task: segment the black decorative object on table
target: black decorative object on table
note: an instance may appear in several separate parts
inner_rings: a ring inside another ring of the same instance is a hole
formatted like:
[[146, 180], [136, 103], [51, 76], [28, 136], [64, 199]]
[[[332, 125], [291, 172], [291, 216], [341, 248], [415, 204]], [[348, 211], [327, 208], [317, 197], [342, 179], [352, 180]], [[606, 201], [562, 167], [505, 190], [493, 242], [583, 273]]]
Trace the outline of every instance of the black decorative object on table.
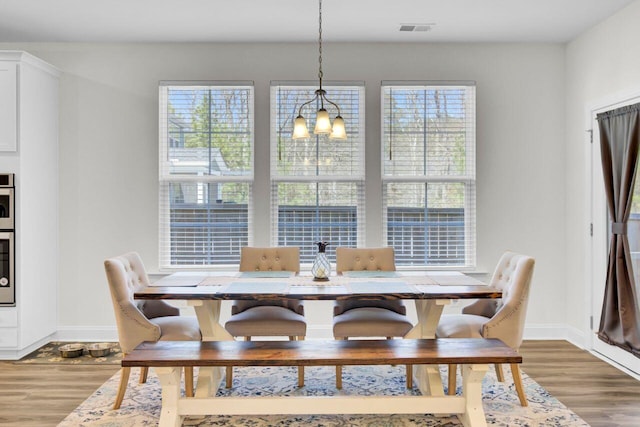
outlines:
[[322, 241], [314, 243], [318, 246], [318, 252], [315, 259], [311, 269], [311, 272], [314, 278], [313, 281], [328, 281], [331, 273], [331, 265], [329, 261], [326, 256], [325, 250], [329, 243]]

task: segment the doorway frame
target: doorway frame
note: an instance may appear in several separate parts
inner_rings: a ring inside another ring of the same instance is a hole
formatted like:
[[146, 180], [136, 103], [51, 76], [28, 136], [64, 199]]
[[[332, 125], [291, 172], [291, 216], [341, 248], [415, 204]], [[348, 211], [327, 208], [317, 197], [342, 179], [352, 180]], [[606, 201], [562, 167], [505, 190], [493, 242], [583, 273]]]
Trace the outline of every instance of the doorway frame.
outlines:
[[591, 232], [590, 244], [586, 255], [589, 268], [589, 278], [590, 286], [588, 310], [586, 322], [589, 327], [588, 332], [587, 344], [590, 352], [632, 376], [640, 380], [640, 359], [632, 354], [617, 347], [605, 343], [596, 337], [601, 314], [607, 265], [609, 240], [608, 231], [609, 223], [601, 164], [599, 130], [595, 117], [599, 113], [640, 102], [640, 89], [635, 89], [616, 94], [589, 105], [587, 109], [587, 138], [591, 138], [588, 153], [588, 164], [587, 168], [589, 188], [589, 194], [588, 198]]

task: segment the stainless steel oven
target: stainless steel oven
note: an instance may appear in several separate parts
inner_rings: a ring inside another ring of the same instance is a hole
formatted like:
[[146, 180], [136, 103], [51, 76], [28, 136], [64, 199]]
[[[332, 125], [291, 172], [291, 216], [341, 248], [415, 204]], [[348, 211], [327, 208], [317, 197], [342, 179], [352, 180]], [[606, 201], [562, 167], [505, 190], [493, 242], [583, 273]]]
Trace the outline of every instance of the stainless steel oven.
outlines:
[[0, 174], [0, 306], [14, 306], [16, 302], [15, 297], [15, 197], [14, 174]]
[[15, 254], [14, 237], [14, 231], [4, 231], [0, 233], [0, 306], [11, 306], [15, 305], [15, 274], [14, 276], [15, 263], [14, 252]]
[[15, 226], [15, 222], [14, 218], [15, 214], [15, 200], [14, 195], [15, 191], [14, 184], [14, 174], [0, 174], [0, 230], [13, 230]]

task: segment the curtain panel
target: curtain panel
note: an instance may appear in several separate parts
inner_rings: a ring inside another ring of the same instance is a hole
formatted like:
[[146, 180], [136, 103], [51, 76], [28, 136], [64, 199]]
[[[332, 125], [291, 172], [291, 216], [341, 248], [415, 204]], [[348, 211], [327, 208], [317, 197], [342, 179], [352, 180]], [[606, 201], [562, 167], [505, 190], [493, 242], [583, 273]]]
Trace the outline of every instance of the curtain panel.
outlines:
[[617, 346], [640, 358], [640, 324], [636, 294], [637, 290], [634, 278], [632, 262], [627, 232], [627, 223], [630, 217], [640, 144], [640, 103], [602, 113], [597, 115], [601, 145], [601, 154], [605, 188], [609, 215], [611, 220], [610, 240], [606, 281], [602, 311], [598, 334], [599, 339], [611, 345]]

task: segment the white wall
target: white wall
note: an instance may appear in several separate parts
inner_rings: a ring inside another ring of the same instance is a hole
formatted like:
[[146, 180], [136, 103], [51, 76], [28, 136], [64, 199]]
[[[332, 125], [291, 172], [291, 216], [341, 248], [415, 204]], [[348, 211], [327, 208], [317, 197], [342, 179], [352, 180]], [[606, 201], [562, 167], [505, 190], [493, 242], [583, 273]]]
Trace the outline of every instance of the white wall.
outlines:
[[601, 107], [603, 102], [613, 101], [628, 93], [640, 93], [640, 59], [638, 43], [640, 39], [640, 1], [636, 1], [607, 20], [591, 29], [567, 45], [566, 57], [566, 221], [567, 303], [569, 307], [567, 321], [570, 326], [579, 330], [588, 343], [589, 337], [588, 317], [590, 313], [590, 296], [591, 286], [588, 226], [590, 203], [589, 170], [587, 161], [590, 148], [585, 130], [590, 127], [587, 120], [589, 108]]
[[[140, 251], [150, 271], [158, 271], [157, 179], [158, 171], [157, 89], [159, 80], [254, 80], [256, 92], [256, 192], [268, 192], [269, 84], [271, 80], [314, 80], [317, 73], [317, 46], [313, 44], [160, 44], [132, 45], [86, 44], [0, 44], [3, 49], [23, 49], [58, 67], [63, 72], [60, 90], [60, 250], [59, 329], [71, 337], [114, 330], [114, 318], [103, 269], [104, 258], [130, 250]], [[325, 44], [323, 67], [327, 80], [365, 80], [366, 86], [368, 176], [379, 177], [380, 128], [379, 89], [381, 80], [477, 80], [477, 154], [478, 270], [490, 273], [503, 250], [509, 249], [533, 255], [537, 260], [527, 327], [540, 327], [537, 335], [556, 334], [551, 328], [566, 321], [565, 274], [566, 255], [565, 210], [566, 186], [564, 136], [564, 45], [544, 44]], [[376, 202], [368, 205], [367, 245], [380, 245], [381, 215]], [[370, 200], [376, 200], [381, 188], [375, 182], [367, 186]], [[257, 230], [267, 230], [268, 215], [256, 215]], [[269, 244], [267, 233], [257, 234], [255, 244]], [[267, 199], [255, 209], [257, 213], [267, 211]]]

